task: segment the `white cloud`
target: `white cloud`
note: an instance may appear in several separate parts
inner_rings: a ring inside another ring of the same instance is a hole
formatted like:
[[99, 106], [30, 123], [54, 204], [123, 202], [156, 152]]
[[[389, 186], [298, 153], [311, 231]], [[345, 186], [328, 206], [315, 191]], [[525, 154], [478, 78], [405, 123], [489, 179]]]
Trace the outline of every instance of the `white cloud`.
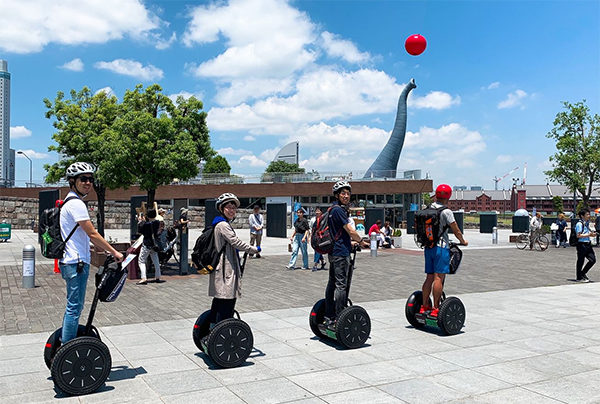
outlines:
[[168, 49], [171, 45], [171, 44], [175, 42], [177, 38], [177, 36], [175, 32], [174, 31], [168, 40], [163, 39], [160, 35], [154, 35], [154, 40], [156, 49], [161, 50]]
[[181, 96], [186, 100], [193, 96], [197, 99], [201, 101], [204, 97], [204, 95], [202, 92], [192, 93], [185, 91], [181, 91], [181, 92], [169, 95], [167, 96], [174, 102], [172, 103], [176, 103], [179, 96]]
[[244, 155], [238, 160], [237, 165], [243, 166], [256, 167], [264, 168], [265, 167], [270, 163], [257, 157], [254, 155]]
[[80, 58], [76, 58], [64, 64], [63, 65], [59, 67], [66, 70], [80, 72], [84, 70], [84, 65], [81, 59]]
[[370, 58], [369, 52], [360, 52], [354, 43], [348, 40], [341, 39], [336, 35], [326, 31], [321, 33], [322, 45], [327, 54], [333, 57], [337, 57], [345, 60], [351, 63], [360, 63], [367, 62]]
[[256, 138], [255, 137], [250, 135], [245, 135], [247, 136], [244, 136], [243, 140], [246, 141], [251, 142], [256, 140]]
[[286, 1], [274, 0], [232, 0], [225, 5], [198, 6], [190, 11], [191, 19], [183, 36], [183, 41], [186, 46], [215, 42], [222, 36], [226, 40], [227, 49], [215, 58], [202, 63], [193, 70], [196, 75], [203, 77], [230, 78], [251, 76], [257, 78], [278, 77], [283, 78], [315, 61], [316, 55], [306, 47], [313, 42], [316, 36], [314, 32], [315, 28], [305, 13], [291, 7]]
[[502, 101], [498, 104], [498, 109], [512, 108], [520, 106], [522, 110], [524, 107], [521, 101], [528, 96], [526, 92], [522, 90], [518, 89], [515, 92], [509, 93], [506, 99]]
[[116, 59], [110, 62], [101, 61], [94, 64], [97, 69], [103, 69], [111, 71], [115, 73], [133, 77], [146, 81], [151, 81], [163, 78], [163, 71], [160, 69], [152, 65], [143, 66], [140, 62], [128, 59]]
[[74, 45], [90, 43], [103, 43], [128, 37], [139, 40], [147, 41], [158, 36], [163, 22], [155, 15], [147, 9], [141, 0], [104, 0], [100, 2], [95, 0], [62, 0], [49, 2], [45, 0], [3, 0], [2, 5], [2, 13], [0, 13], [0, 49], [7, 52], [24, 53], [38, 52], [51, 43]]
[[106, 97], [116, 96], [115, 92], [114, 91], [110, 86], [106, 86], [106, 87], [101, 88], [94, 93], [94, 95], [96, 95], [102, 92], [106, 94], [108, 96]]
[[[30, 159], [44, 159], [49, 157], [48, 153], [43, 153], [37, 152], [31, 149], [26, 149], [28, 150], [19, 150], [26, 154]], [[18, 158], [27, 159], [23, 155], [19, 154], [16, 153], [16, 157]]]
[[512, 156], [510, 155], [498, 155], [495, 160], [496, 163], [507, 163], [512, 161]]
[[32, 133], [29, 129], [24, 126], [16, 126], [14, 127], [10, 127], [10, 138], [11, 140], [23, 138], [30, 137]]
[[413, 93], [411, 92], [407, 103], [409, 107], [420, 108], [418, 109], [425, 108], [435, 109], [437, 110], [446, 109], [454, 105], [459, 105], [461, 101], [460, 96], [453, 97], [449, 94], [441, 91], [432, 91], [423, 97], [416, 96], [412, 96]]
[[245, 155], [252, 154], [252, 152], [248, 150], [240, 149], [236, 149], [229, 147], [225, 147], [227, 148], [223, 148], [216, 150], [219, 155], [241, 155], [239, 156]]
[[293, 81], [290, 77], [281, 79], [277, 78], [269, 79], [254, 79], [250, 78], [242, 79], [235, 79], [230, 82], [229, 86], [224, 86], [219, 89], [214, 99], [220, 104], [227, 106], [233, 106], [250, 99], [257, 99], [274, 94], [284, 94], [290, 91], [293, 87]]
[[498, 88], [500, 84], [500, 82], [496, 82], [498, 81], [494, 82], [493, 82], [487, 86], [488, 91], [489, 90]]

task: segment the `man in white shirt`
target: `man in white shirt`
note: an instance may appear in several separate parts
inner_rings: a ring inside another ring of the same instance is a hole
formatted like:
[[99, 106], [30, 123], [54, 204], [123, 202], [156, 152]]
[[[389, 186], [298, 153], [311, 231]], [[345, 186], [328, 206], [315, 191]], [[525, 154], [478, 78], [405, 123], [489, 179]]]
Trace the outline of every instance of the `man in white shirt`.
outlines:
[[541, 212], [537, 211], [535, 215], [531, 218], [530, 223], [530, 250], [532, 250], [535, 237], [541, 232], [541, 230], [543, 222]]
[[60, 219], [61, 235], [64, 241], [75, 227], [76, 229], [66, 243], [64, 254], [59, 263], [61, 274], [66, 283], [67, 295], [67, 301], [62, 330], [62, 340], [63, 344], [76, 337], [80, 317], [84, 303], [90, 263], [90, 241], [97, 247], [107, 251], [120, 263], [123, 259], [123, 255], [114, 249], [96, 230], [91, 222], [87, 208], [83, 200], [91, 190], [93, 183], [94, 166], [84, 162], [77, 162], [72, 164], [67, 168], [66, 175], [71, 190], [66, 197], [60, 212]]
[[[260, 205], [254, 205], [253, 209], [253, 213], [249, 216], [250, 236], [250, 245], [254, 246], [256, 242], [256, 247], [260, 247], [261, 243], [263, 228], [263, 217], [260, 211]], [[261, 258], [260, 253], [256, 253], [256, 258]]]

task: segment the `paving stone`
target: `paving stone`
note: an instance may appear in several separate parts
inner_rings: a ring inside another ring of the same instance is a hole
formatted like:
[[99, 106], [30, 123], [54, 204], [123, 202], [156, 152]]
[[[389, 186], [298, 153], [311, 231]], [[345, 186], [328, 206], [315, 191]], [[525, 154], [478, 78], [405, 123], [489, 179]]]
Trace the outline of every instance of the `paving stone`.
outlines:
[[369, 388], [365, 388], [342, 392], [342, 393], [331, 394], [323, 396], [323, 398], [327, 403], [332, 404], [360, 403], [381, 404], [403, 403], [404, 401], [398, 399], [376, 388], [371, 387]]
[[224, 387], [220, 387], [218, 388], [209, 389], [198, 391], [190, 392], [174, 395], [169, 395], [162, 398], [164, 403], [190, 404], [205, 403], [232, 404], [243, 404], [245, 402], [228, 389]]
[[285, 378], [277, 378], [268, 380], [247, 383], [234, 385], [229, 387], [231, 391], [247, 403], [253, 404], [270, 403], [278, 403], [301, 399], [310, 398], [314, 396], [307, 391]]
[[198, 368], [197, 364], [196, 364], [185, 355], [180, 354], [178, 355], [150, 358], [144, 358], [131, 361], [132, 365], [144, 369], [149, 374], [151, 375], [174, 372], [186, 370], [194, 370]]
[[144, 375], [143, 379], [156, 393], [162, 397], [183, 393], [214, 388], [221, 387], [221, 384], [205, 370], [201, 369], [191, 370], [155, 375]]
[[307, 355], [299, 354], [280, 358], [260, 360], [262, 364], [276, 371], [283, 376], [288, 376], [305, 373], [313, 372], [321, 370], [329, 369], [332, 367], [315, 358]]
[[287, 377], [293, 382], [307, 390], [311, 393], [318, 396], [322, 396], [327, 394], [351, 390], [367, 386], [368, 384], [339, 370], [326, 370], [307, 374], [298, 375]]
[[443, 403], [464, 397], [468, 395], [438, 383], [431, 378], [416, 378], [379, 386], [378, 388], [391, 395], [406, 402], [415, 403]]

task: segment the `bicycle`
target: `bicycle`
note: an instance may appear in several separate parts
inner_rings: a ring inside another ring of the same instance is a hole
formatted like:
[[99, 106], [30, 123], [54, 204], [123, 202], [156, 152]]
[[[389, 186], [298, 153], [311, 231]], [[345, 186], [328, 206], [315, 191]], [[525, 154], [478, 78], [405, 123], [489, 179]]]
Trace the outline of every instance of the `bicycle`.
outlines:
[[[533, 243], [533, 247], [538, 251], [545, 251], [548, 247], [550, 243], [549, 239], [543, 234], [539, 233], [534, 236]], [[523, 250], [531, 245], [530, 238], [530, 233], [521, 233], [517, 238], [516, 242], [516, 246], [518, 249]]]

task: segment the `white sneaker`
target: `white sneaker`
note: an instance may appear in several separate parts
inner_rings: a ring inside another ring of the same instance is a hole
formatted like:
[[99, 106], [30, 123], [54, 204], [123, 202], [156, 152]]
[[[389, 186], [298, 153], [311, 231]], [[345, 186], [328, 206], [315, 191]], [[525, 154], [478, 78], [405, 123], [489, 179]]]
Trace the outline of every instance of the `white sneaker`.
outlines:
[[397, 248], [393, 245], [389, 246], [393, 249]]

